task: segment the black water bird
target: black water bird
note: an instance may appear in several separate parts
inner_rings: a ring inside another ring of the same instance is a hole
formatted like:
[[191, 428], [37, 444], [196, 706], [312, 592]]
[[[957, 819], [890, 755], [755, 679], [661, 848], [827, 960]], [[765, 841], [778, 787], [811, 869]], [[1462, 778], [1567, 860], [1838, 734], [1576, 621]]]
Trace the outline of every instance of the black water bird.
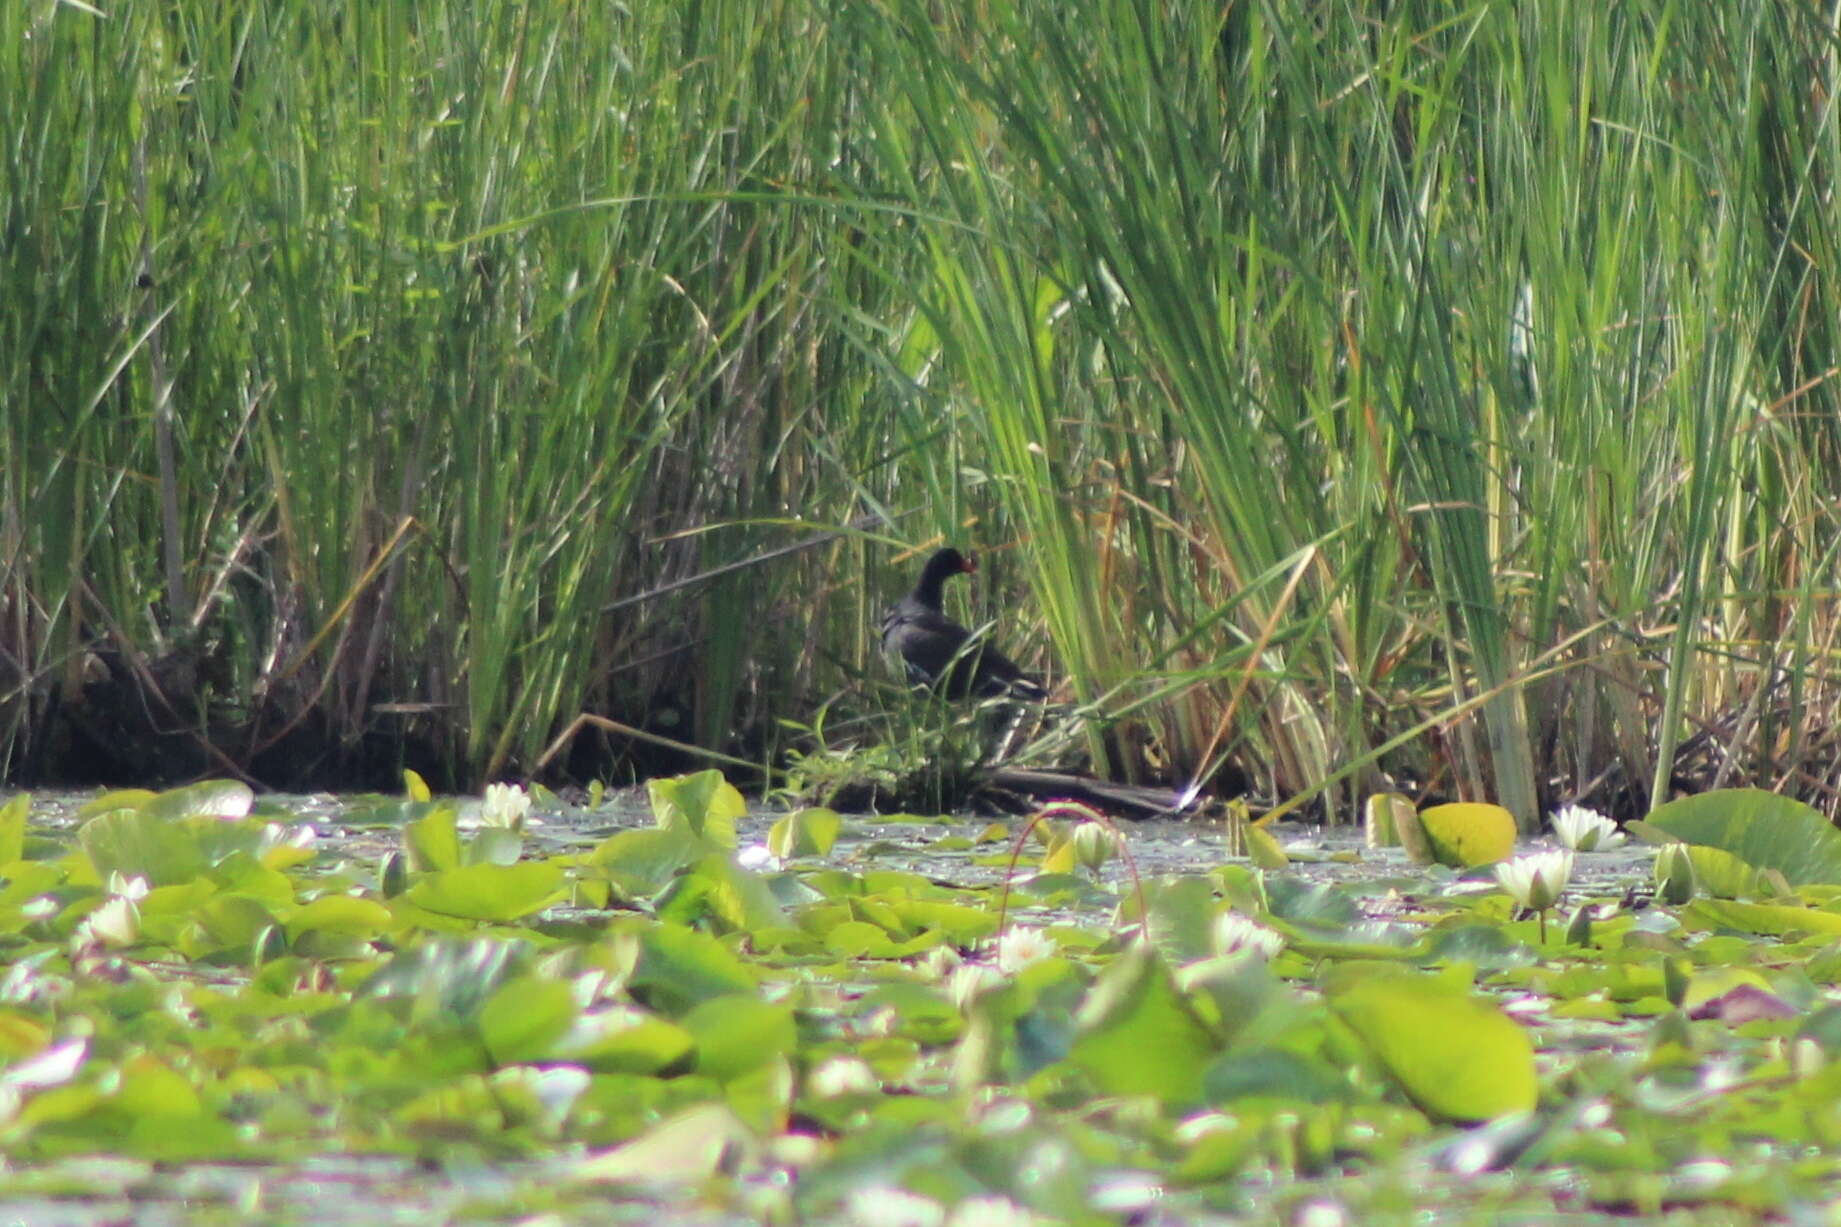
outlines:
[[1003, 654], [944, 613], [942, 603], [943, 582], [955, 574], [976, 572], [976, 563], [950, 546], [931, 555], [913, 589], [885, 613], [880, 627], [885, 652], [899, 656], [912, 683], [932, 687], [950, 699], [1008, 697], [1040, 701], [1048, 697], [1043, 687]]

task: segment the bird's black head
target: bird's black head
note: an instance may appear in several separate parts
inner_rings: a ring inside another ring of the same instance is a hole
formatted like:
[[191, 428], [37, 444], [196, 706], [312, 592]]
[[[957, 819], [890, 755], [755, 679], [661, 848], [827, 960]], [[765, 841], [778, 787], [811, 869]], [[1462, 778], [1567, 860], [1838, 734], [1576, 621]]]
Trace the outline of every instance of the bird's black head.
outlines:
[[925, 569], [926, 573], [941, 580], [958, 573], [973, 573], [977, 570], [975, 561], [951, 546], [936, 551], [930, 558]]

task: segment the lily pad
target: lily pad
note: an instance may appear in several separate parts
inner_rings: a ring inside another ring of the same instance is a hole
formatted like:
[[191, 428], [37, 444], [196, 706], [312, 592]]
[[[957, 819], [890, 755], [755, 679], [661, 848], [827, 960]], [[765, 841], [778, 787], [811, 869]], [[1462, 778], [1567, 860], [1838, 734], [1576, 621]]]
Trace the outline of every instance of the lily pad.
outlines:
[[1215, 1039], [1176, 989], [1166, 965], [1149, 944], [1137, 940], [1101, 973], [1075, 1016], [1078, 1035], [1067, 1057], [1106, 1095], [1148, 1095], [1178, 1109], [1199, 1102], [1205, 1072], [1219, 1049]]
[[807, 807], [779, 819], [770, 830], [767, 845], [774, 856], [784, 859], [799, 857], [828, 855], [841, 829], [841, 817], [833, 810], [821, 807]]
[[20, 792], [0, 807], [0, 866], [9, 865], [21, 859], [24, 853], [26, 824], [31, 800], [30, 794]]
[[1325, 987], [1330, 1009], [1362, 1039], [1409, 1098], [1430, 1114], [1447, 1120], [1474, 1121], [1534, 1109], [1538, 1094], [1533, 1047], [1527, 1032], [1487, 1000], [1452, 984], [1449, 980], [1385, 964], [1344, 965]]
[[237, 780], [205, 780], [194, 784], [162, 792], [147, 800], [140, 809], [151, 817], [169, 820], [184, 818], [203, 817], [236, 822], [249, 815], [254, 803], [254, 794], [249, 785]]
[[410, 887], [403, 897], [416, 906], [441, 915], [471, 920], [504, 922], [515, 920], [547, 907], [563, 897], [561, 868], [552, 863], [529, 862], [508, 866], [488, 864], [466, 865], [429, 874]]
[[1818, 811], [1801, 802], [1759, 789], [1726, 789], [1673, 800], [1655, 809], [1647, 818], [1648, 825], [1684, 841], [1725, 850], [1758, 869], [1778, 869], [1792, 885], [1841, 883], [1841, 831], [1837, 831]]
[[1466, 802], [1432, 806], [1418, 815], [1432, 853], [1438, 862], [1457, 868], [1470, 868], [1505, 860], [1514, 853], [1517, 826], [1511, 813], [1505, 808], [1494, 804]]
[[656, 824], [665, 828], [682, 826], [721, 848], [732, 849], [736, 845], [735, 823], [746, 811], [746, 804], [740, 793], [715, 769], [683, 776], [649, 781], [647, 786]]

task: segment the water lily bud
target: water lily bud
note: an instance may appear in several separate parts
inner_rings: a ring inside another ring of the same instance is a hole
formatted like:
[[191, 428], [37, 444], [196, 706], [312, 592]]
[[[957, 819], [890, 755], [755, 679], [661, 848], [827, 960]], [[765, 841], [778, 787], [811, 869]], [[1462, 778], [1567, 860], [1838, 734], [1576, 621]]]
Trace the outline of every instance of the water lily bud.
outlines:
[[1664, 845], [1659, 851], [1654, 866], [1654, 879], [1657, 884], [1657, 894], [1661, 901], [1671, 906], [1681, 906], [1690, 901], [1696, 893], [1697, 881], [1687, 845], [1679, 842]]
[[1574, 913], [1566, 932], [1566, 940], [1568, 944], [1584, 947], [1590, 945], [1593, 925], [1592, 904], [1581, 904]]
[[287, 950], [287, 934], [281, 926], [271, 924], [262, 927], [252, 939], [251, 950], [251, 966], [260, 966], [284, 955]]
[[407, 888], [407, 863], [401, 851], [391, 851], [383, 858], [380, 868], [380, 894], [387, 899], [401, 894]]
[[1091, 871], [1096, 871], [1112, 858], [1116, 850], [1116, 836], [1100, 822], [1081, 822], [1075, 827], [1072, 836], [1073, 851], [1076, 862]]

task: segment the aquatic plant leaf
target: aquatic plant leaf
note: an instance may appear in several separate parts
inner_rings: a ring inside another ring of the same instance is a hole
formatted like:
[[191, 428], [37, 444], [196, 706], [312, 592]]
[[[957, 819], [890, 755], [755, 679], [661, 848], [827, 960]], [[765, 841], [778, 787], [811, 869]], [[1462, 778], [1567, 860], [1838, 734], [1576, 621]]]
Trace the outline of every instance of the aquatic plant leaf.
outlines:
[[[521, 941], [500, 941], [490, 937], [459, 941], [435, 938], [397, 954], [366, 979], [362, 991], [369, 997], [406, 997], [416, 1002], [417, 1017], [435, 1017], [457, 1023], [473, 1018], [507, 978], [518, 975], [525, 946]], [[355, 1021], [366, 1022], [366, 1014], [354, 1012]], [[362, 1035], [352, 1035], [355, 1044]]]
[[1324, 989], [1331, 1010], [1364, 1042], [1407, 1096], [1430, 1115], [1448, 1120], [1475, 1121], [1534, 1108], [1538, 1094], [1533, 1045], [1526, 1031], [1489, 1001], [1453, 984], [1448, 980], [1387, 964], [1350, 964], [1335, 968]]
[[457, 828], [457, 809], [451, 801], [429, 805], [421, 815], [403, 826], [404, 850], [408, 857], [410, 869], [416, 871], [434, 871], [458, 868], [464, 861]]
[[632, 1011], [613, 1016], [590, 1015], [580, 1021], [559, 1047], [556, 1055], [598, 1071], [652, 1075], [671, 1068], [686, 1066], [695, 1044], [688, 1030], [674, 1022]]
[[769, 833], [767, 845], [774, 856], [784, 859], [799, 857], [828, 855], [841, 829], [841, 818], [834, 810], [820, 807], [808, 807], [785, 816], [775, 822]]
[[1682, 909], [1683, 920], [1696, 921], [1710, 926], [1760, 934], [1779, 936], [1795, 932], [1841, 935], [1841, 913], [1821, 909], [1779, 904], [1703, 898], [1695, 900]]
[[695, 1041], [695, 1067], [698, 1072], [725, 1082], [777, 1059], [792, 1051], [798, 1038], [790, 1006], [768, 1003], [751, 993], [712, 998], [699, 1003], [679, 1020]]
[[256, 799], [250, 786], [238, 780], [205, 780], [194, 784], [162, 792], [147, 800], [140, 808], [148, 816], [167, 820], [199, 817], [235, 821], [248, 817]]
[[564, 981], [526, 974], [506, 981], [482, 1006], [476, 1019], [481, 1039], [496, 1066], [546, 1060], [553, 1055], [558, 1042], [568, 1033], [579, 1012], [571, 985]]
[[754, 1161], [761, 1152], [761, 1142], [728, 1105], [711, 1103], [688, 1108], [630, 1142], [580, 1162], [570, 1175], [577, 1181], [622, 1184], [692, 1183], [705, 1181], [723, 1172]]
[[1075, 1016], [1077, 1034], [1067, 1058], [1105, 1095], [1151, 1095], [1172, 1110], [1183, 1110], [1199, 1102], [1205, 1071], [1219, 1049], [1216, 1040], [1175, 987], [1168, 967], [1148, 943], [1137, 940], [1099, 974]]
[[422, 776], [412, 769], [404, 768], [403, 775], [406, 796], [411, 802], [426, 803], [433, 800], [432, 791]]
[[158, 794], [148, 789], [121, 789], [109, 791], [84, 803], [78, 810], [77, 816], [81, 820], [118, 810], [141, 810]]
[[1648, 818], [1649, 826], [1685, 842], [1723, 849], [1756, 869], [1780, 871], [1792, 886], [1841, 882], [1841, 833], [1808, 804], [1761, 789], [1718, 789], [1657, 805]]
[[1269, 1045], [1238, 1050], [1220, 1058], [1205, 1073], [1203, 1091], [1208, 1103], [1230, 1105], [1236, 1100], [1255, 1098], [1318, 1104], [1346, 1101], [1352, 1096], [1349, 1081], [1343, 1071], [1302, 1053]]
[[1277, 870], [1290, 866], [1291, 859], [1277, 839], [1262, 827], [1250, 826], [1246, 830], [1247, 850], [1249, 858], [1255, 867], [1266, 870]]
[[30, 794], [21, 792], [0, 806], [0, 866], [10, 865], [20, 860], [24, 853], [26, 824], [31, 801]]
[[619, 832], [598, 844], [587, 857], [587, 863], [600, 868], [626, 899], [636, 899], [650, 896], [660, 891], [681, 871], [704, 855], [708, 848], [685, 827], [637, 829]]
[[997, 918], [991, 910], [938, 900], [902, 896], [882, 896], [880, 900], [904, 930], [908, 932], [937, 934], [953, 945], [965, 946], [989, 936], [996, 931]]
[[1648, 815], [1647, 825], [1688, 843], [1723, 849], [1755, 868], [1779, 870], [1793, 886], [1841, 883], [1841, 831], [1837, 831], [1818, 811], [1800, 801], [1758, 789], [1722, 789], [1674, 800], [1659, 806]]
[[684, 776], [649, 781], [647, 787], [656, 823], [663, 828], [682, 826], [721, 848], [732, 849], [736, 846], [735, 822], [746, 813], [746, 803], [740, 793], [717, 771], [713, 769]]
[[262, 931], [274, 923], [274, 917], [262, 903], [242, 895], [223, 894], [212, 898], [196, 909], [193, 917], [210, 944], [208, 949], [219, 950], [249, 946]]
[[1402, 831], [1416, 816], [1416, 812], [1409, 798], [1399, 793], [1377, 793], [1368, 796], [1364, 805], [1364, 838], [1368, 847], [1375, 848], [1399, 846], [1402, 842]]
[[721, 852], [708, 854], [688, 872], [674, 879], [657, 901], [659, 918], [686, 923], [714, 917], [726, 931], [752, 932], [786, 925], [786, 915], [763, 878], [738, 866], [731, 855]]
[[1312, 883], [1296, 876], [1274, 876], [1266, 880], [1266, 904], [1272, 916], [1297, 924], [1341, 931], [1356, 923], [1359, 918], [1359, 910], [1350, 892], [1333, 882]]
[[512, 865], [519, 860], [523, 851], [524, 838], [521, 831], [505, 827], [489, 827], [478, 830], [462, 850], [463, 862], [470, 864]]
[[1505, 807], [1484, 803], [1452, 803], [1428, 808], [1418, 815], [1431, 851], [1438, 862], [1458, 868], [1470, 868], [1505, 860], [1514, 853], [1516, 825], [1512, 814]]
[[564, 896], [562, 869], [550, 862], [527, 862], [509, 866], [487, 864], [465, 865], [428, 874], [410, 886], [403, 897], [416, 906], [441, 915], [472, 920], [503, 922], [515, 920], [554, 904]]
[[[1213, 953], [1212, 928], [1216, 907], [1212, 880], [1200, 875], [1162, 875], [1143, 884], [1148, 916], [1147, 932], [1158, 951], [1172, 964], [1181, 964]], [[1128, 893], [1119, 906], [1118, 925], [1121, 929], [1137, 919], [1135, 898]]]
[[1696, 889], [1706, 895], [1722, 899], [1736, 899], [1758, 893], [1760, 870], [1729, 851], [1719, 848], [1695, 844], [1685, 844], [1682, 853], [1690, 862]]
[[297, 940], [308, 932], [319, 931], [370, 939], [382, 934], [395, 927], [395, 918], [390, 909], [374, 900], [348, 895], [324, 895], [304, 905], [288, 917], [285, 928], [290, 940]]
[[153, 886], [187, 883], [207, 871], [210, 865], [196, 834], [184, 823], [174, 823], [136, 810], [113, 810], [89, 819], [79, 830], [78, 841], [99, 879], [106, 880], [112, 873], [127, 878], [140, 876]]
[[650, 923], [618, 933], [613, 946], [617, 961], [626, 966], [628, 983], [631, 989], [641, 990], [645, 1000], [667, 1014], [677, 1014], [709, 998], [757, 991], [758, 974], [720, 940], [676, 923]]

